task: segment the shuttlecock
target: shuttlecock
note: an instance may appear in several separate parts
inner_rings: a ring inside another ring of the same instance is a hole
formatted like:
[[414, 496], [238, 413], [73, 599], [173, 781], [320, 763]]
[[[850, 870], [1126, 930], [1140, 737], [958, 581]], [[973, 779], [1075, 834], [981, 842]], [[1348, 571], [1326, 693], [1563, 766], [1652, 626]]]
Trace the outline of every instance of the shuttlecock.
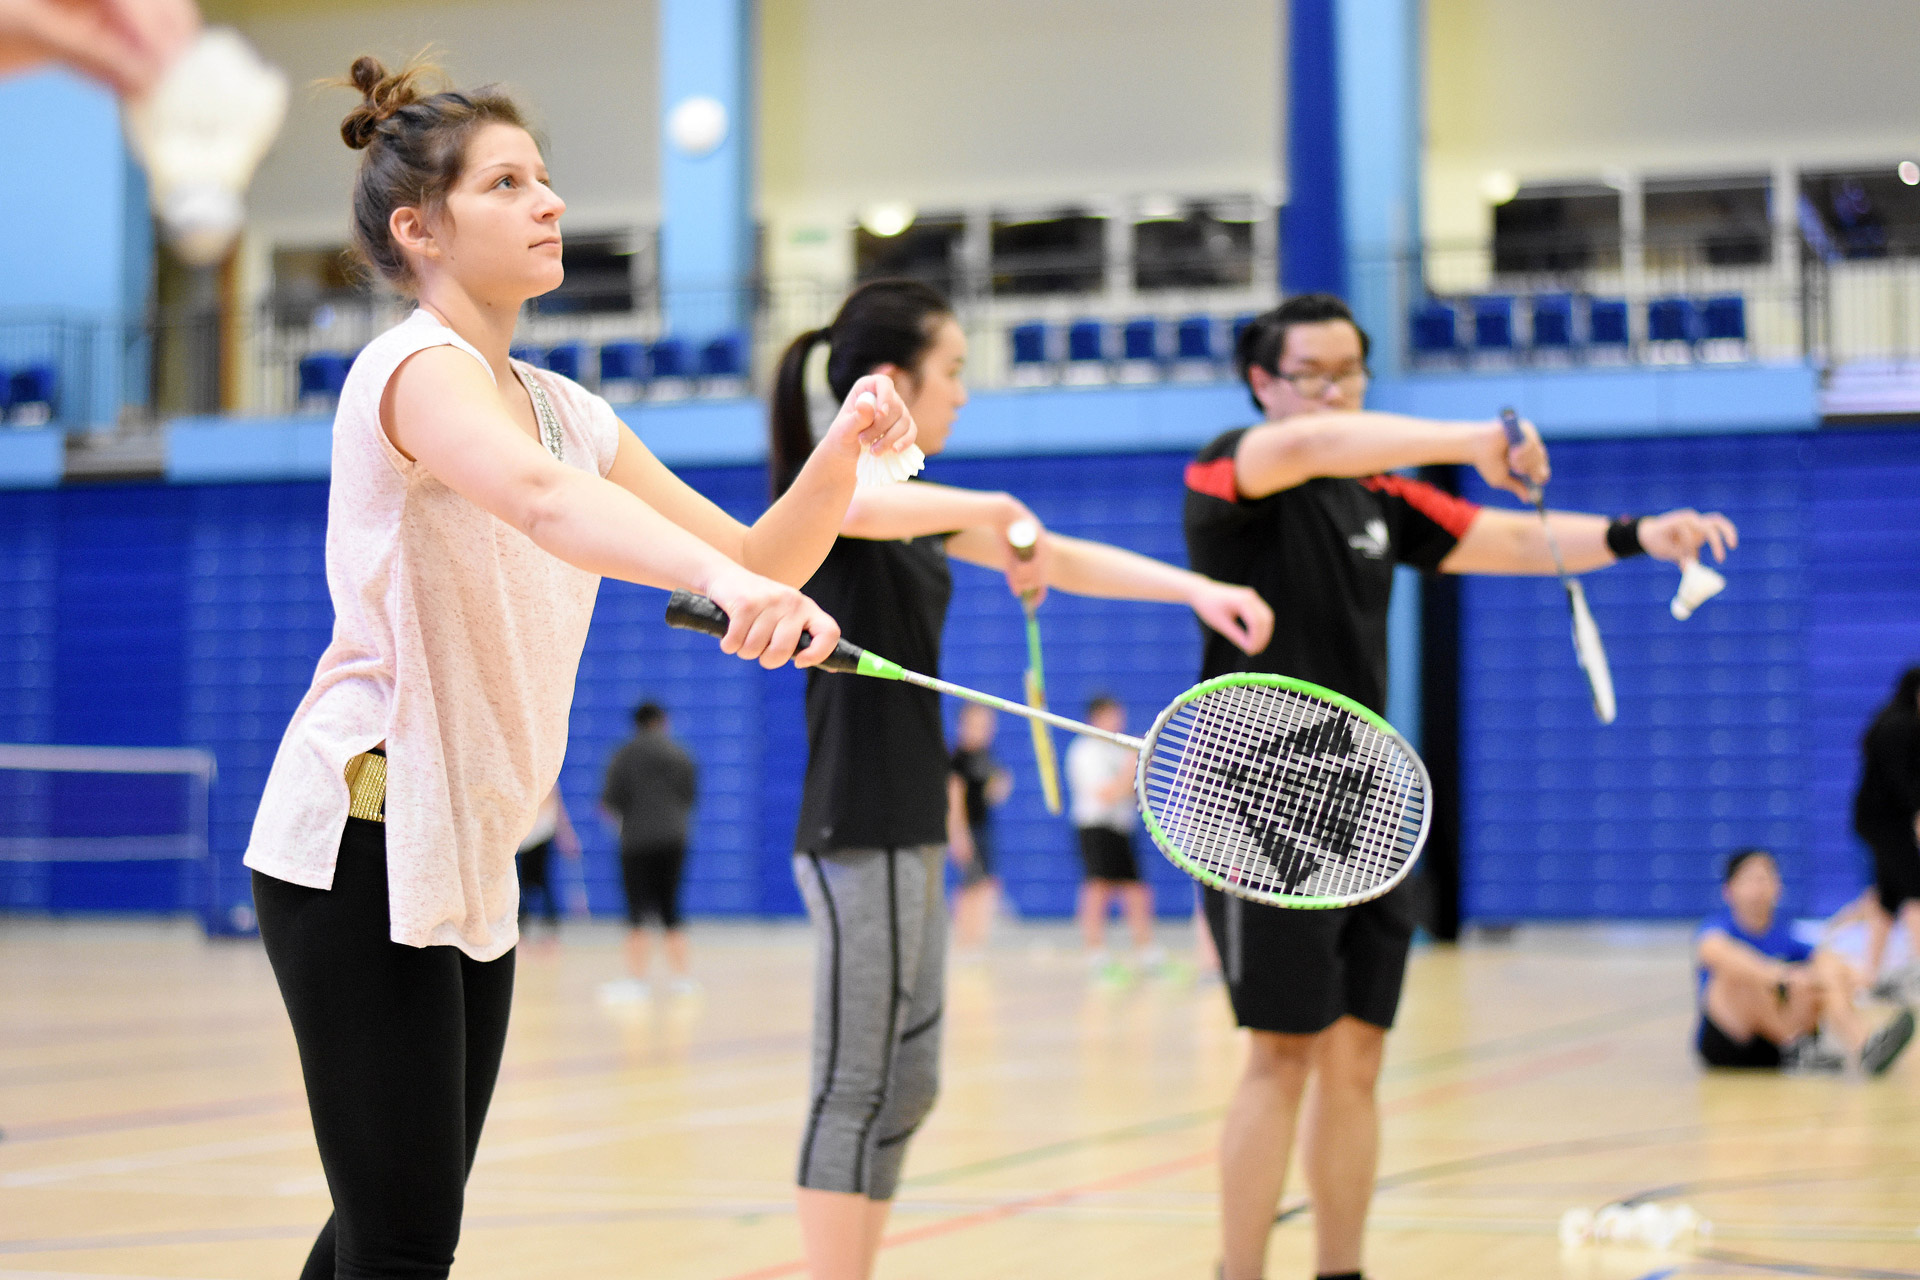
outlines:
[[243, 224], [245, 188], [284, 120], [289, 90], [285, 75], [267, 62], [232, 28], [209, 28], [167, 71], [152, 92], [125, 108], [125, 128], [150, 177], [152, 205], [178, 255], [194, 266], [212, 265], [223, 257]]
[[1724, 589], [1727, 581], [1720, 573], [1702, 564], [1696, 558], [1683, 561], [1680, 584], [1670, 604], [1670, 612], [1675, 619], [1683, 621], [1689, 618], [1698, 607]]
[[1576, 1207], [1566, 1210], [1560, 1218], [1558, 1232], [1562, 1248], [1576, 1249], [1590, 1242], [1594, 1234], [1595, 1216], [1593, 1210], [1583, 1207]]
[[[925, 466], [925, 455], [916, 444], [908, 444], [903, 448], [883, 450], [880, 454], [863, 447], [856, 463], [856, 490], [873, 488], [901, 482], [920, 472]], [[863, 394], [859, 400], [871, 406], [875, 403], [871, 394]]]

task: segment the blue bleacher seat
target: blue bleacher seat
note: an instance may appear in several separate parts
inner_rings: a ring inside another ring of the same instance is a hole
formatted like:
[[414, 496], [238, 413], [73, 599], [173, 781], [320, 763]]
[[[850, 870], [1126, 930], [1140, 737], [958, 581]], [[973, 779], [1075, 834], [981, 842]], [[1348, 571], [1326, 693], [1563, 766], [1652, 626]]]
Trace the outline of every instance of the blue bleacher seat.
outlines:
[[1747, 339], [1744, 299], [1739, 294], [1708, 298], [1703, 304], [1701, 314], [1702, 337], [1708, 341], [1727, 340], [1743, 342]]
[[4, 420], [11, 401], [11, 379], [4, 368], [0, 368], [0, 420]]
[[535, 367], [545, 367], [544, 353], [538, 348], [525, 346], [516, 346], [510, 348], [509, 354], [511, 359], [520, 361]]
[[1231, 334], [1233, 349], [1237, 351], [1241, 337], [1245, 331], [1251, 327], [1257, 318], [1253, 313], [1242, 313], [1234, 317], [1231, 326]]
[[649, 356], [649, 368], [652, 379], [683, 378], [688, 375], [688, 365], [686, 345], [680, 338], [664, 337], [651, 344]]
[[647, 375], [647, 359], [646, 344], [638, 341], [624, 340], [604, 344], [599, 350], [599, 376], [603, 385], [609, 382], [643, 382]]
[[54, 366], [49, 363], [36, 363], [13, 371], [7, 379], [5, 414], [9, 420], [29, 425], [40, 425], [52, 419], [56, 402], [57, 376]]
[[1017, 366], [1029, 366], [1044, 365], [1047, 361], [1047, 326], [1041, 322], [1030, 322], [1014, 326], [1009, 332], [1013, 364]]
[[701, 348], [699, 360], [699, 374], [702, 378], [717, 379], [740, 379], [746, 376], [746, 362], [744, 342], [739, 334], [724, 334], [709, 341]]
[[1573, 298], [1569, 293], [1537, 295], [1532, 302], [1532, 327], [1531, 344], [1536, 349], [1569, 349], [1573, 343]]
[[1624, 346], [1630, 343], [1629, 319], [1627, 303], [1620, 299], [1593, 298], [1589, 302], [1588, 343], [1597, 346]]
[[1508, 295], [1487, 295], [1474, 298], [1472, 302], [1475, 347], [1482, 351], [1509, 351], [1514, 347], [1513, 298]]
[[1452, 305], [1439, 301], [1430, 301], [1414, 311], [1411, 318], [1411, 345], [1415, 357], [1451, 354], [1457, 350], [1456, 313]]
[[1104, 359], [1105, 325], [1097, 320], [1083, 319], [1072, 323], [1068, 329], [1068, 360], [1074, 362], [1097, 361]]
[[552, 371], [575, 381], [579, 381], [585, 358], [584, 347], [576, 341], [553, 346], [546, 354], [545, 367]]
[[1129, 361], [1154, 361], [1158, 359], [1158, 321], [1149, 317], [1139, 317], [1126, 322], [1123, 331], [1123, 358]]
[[1176, 326], [1176, 340], [1175, 359], [1183, 361], [1211, 361], [1214, 357], [1214, 322], [1209, 315], [1193, 315], [1181, 319]]
[[301, 358], [298, 367], [298, 398], [303, 404], [310, 399], [338, 399], [353, 358], [342, 352], [313, 352]]
[[1677, 342], [1692, 343], [1698, 339], [1698, 316], [1692, 300], [1681, 297], [1654, 299], [1648, 305], [1648, 341], [1653, 342]]

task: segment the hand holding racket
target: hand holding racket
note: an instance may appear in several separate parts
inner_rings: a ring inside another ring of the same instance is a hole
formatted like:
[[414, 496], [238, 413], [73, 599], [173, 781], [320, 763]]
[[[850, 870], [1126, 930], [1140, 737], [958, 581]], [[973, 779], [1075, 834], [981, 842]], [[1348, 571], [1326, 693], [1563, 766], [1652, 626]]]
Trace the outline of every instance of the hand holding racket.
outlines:
[[[1038, 626], [1036, 592], [1027, 592], [1020, 597], [1025, 617], [1028, 661], [1025, 673], [1026, 704], [1038, 710], [1047, 710], [1040, 634]], [[1040, 720], [1029, 720], [1037, 769], [1047, 813], [1058, 816], [1063, 810], [1057, 757], [1050, 729]], [[1007, 540], [1017, 559], [1030, 562], [1036, 552], [1040, 531], [1037, 521], [1022, 518], [1007, 528]]]
[[[911, 671], [842, 639], [819, 665], [824, 670], [903, 682], [1114, 743], [1138, 753], [1134, 792], [1150, 836], [1170, 861], [1201, 882], [1252, 901], [1293, 908], [1335, 908], [1379, 897], [1406, 878], [1424, 844], [1429, 825], [1429, 782], [1418, 755], [1381, 717], [1338, 694], [1308, 683], [1260, 672], [1218, 677], [1188, 690], [1161, 712], [1144, 738], [1117, 733]], [[667, 608], [668, 625], [715, 635], [727, 634], [731, 624], [723, 610], [704, 597], [677, 590]]]
[[[1546, 543], [1557, 574], [1567, 597], [1572, 621], [1573, 642], [1577, 661], [1588, 680], [1594, 713], [1601, 724], [1611, 724], [1617, 716], [1617, 701], [1604, 646], [1578, 579], [1567, 572], [1562, 553], [1545, 504], [1542, 486], [1528, 479], [1525, 483], [1528, 498], [1539, 513]], [[1511, 450], [1538, 443], [1537, 436], [1528, 436], [1513, 408], [1502, 410], [1501, 421]]]

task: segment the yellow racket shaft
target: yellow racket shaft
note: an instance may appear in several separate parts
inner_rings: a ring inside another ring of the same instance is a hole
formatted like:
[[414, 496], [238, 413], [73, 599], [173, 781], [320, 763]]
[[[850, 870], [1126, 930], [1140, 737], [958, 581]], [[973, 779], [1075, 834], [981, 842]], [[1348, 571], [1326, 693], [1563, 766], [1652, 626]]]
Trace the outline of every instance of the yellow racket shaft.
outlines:
[[[1037, 720], [1029, 720], [1036, 763], [1045, 804], [1049, 814], [1057, 815], [1062, 812], [1062, 798], [1056, 751], [1049, 726]], [[1028, 706], [1044, 712], [1047, 708], [1037, 618], [1030, 604], [1026, 609], [1029, 665], [1025, 673], [1025, 691]]]

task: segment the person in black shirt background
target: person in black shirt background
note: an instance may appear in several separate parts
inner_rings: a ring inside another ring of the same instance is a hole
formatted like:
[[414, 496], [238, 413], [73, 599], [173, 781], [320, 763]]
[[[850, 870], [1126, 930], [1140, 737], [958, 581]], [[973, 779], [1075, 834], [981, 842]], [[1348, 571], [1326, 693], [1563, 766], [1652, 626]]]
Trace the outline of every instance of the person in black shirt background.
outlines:
[[[798, 1208], [809, 1274], [819, 1280], [862, 1280], [871, 1273], [908, 1142], [936, 1096], [946, 942], [943, 884], [949, 766], [938, 695], [903, 683], [835, 676], [809, 679], [806, 702], [809, 750], [796, 845], [795, 869], [817, 936], [812, 1099], [798, 1169]], [[1014, 596], [1055, 587], [1078, 594], [1186, 604], [1237, 647], [1254, 651], [1266, 647], [1273, 616], [1255, 593], [1104, 544], [1042, 532], [1030, 561], [1015, 556], [1006, 529], [1034, 515], [1009, 494], [969, 491], [915, 480], [859, 491], [836, 544], [806, 589], [849, 638], [911, 669], [937, 676], [942, 629], [951, 592], [948, 556], [1005, 573]], [[773, 490], [783, 492], [813, 449], [804, 373], [814, 346], [828, 344], [827, 385], [847, 391], [862, 375], [881, 375], [900, 388], [928, 456], [939, 453], [966, 398], [961, 379], [967, 340], [944, 297], [916, 281], [875, 281], [851, 293], [830, 326], [799, 335], [782, 357], [772, 399], [770, 465]]]
[[[1318, 293], [1296, 297], [1260, 317], [1240, 336], [1236, 363], [1264, 420], [1216, 437], [1186, 468], [1185, 530], [1195, 571], [1254, 587], [1277, 613], [1273, 642], [1250, 657], [1206, 636], [1202, 679], [1240, 670], [1272, 672], [1315, 682], [1383, 711], [1387, 692], [1387, 614], [1395, 564], [1448, 573], [1548, 574], [1554, 571], [1536, 513], [1485, 509], [1390, 471], [1422, 465], [1471, 464], [1491, 486], [1524, 496], [1526, 482], [1548, 480], [1548, 455], [1530, 423], [1522, 444], [1509, 448], [1500, 421], [1441, 422], [1363, 411], [1368, 341], [1341, 299]], [[1386, 1032], [1394, 1020], [1414, 924], [1405, 886], [1372, 903], [1329, 911], [1284, 910], [1206, 891], [1204, 902], [1237, 1022], [1251, 1031], [1248, 1061], [1226, 1117], [1221, 1148], [1223, 1277], [1244, 1280], [1261, 1276], [1303, 1097], [1308, 1097], [1302, 1163], [1314, 1205], [1318, 1273], [1325, 1278], [1357, 1277], [1378, 1151], [1377, 1083]], [[1556, 512], [1550, 516], [1570, 572], [1586, 572], [1643, 551], [1677, 563], [1708, 545], [1721, 560], [1738, 535], [1724, 516], [1680, 510], [1642, 520]]]
[[[1878, 711], [1862, 738], [1862, 771], [1854, 802], [1854, 829], [1872, 852], [1874, 885], [1865, 970], [1870, 979], [1878, 976], [1891, 926], [1896, 916], [1905, 927], [1909, 949], [1920, 953], [1920, 667], [1909, 668], [1899, 677], [1892, 699]], [[1920, 966], [1910, 961], [1904, 974], [1910, 978]], [[1897, 977], [1891, 981], [1896, 988], [1903, 985]]]
[[644, 999], [648, 994], [649, 943], [645, 927], [649, 916], [659, 920], [674, 993], [692, 991], [688, 950], [679, 907], [691, 816], [698, 797], [698, 767], [689, 752], [671, 737], [668, 712], [650, 700], [639, 705], [634, 712], [635, 735], [618, 749], [608, 764], [601, 799], [602, 810], [616, 825], [629, 928], [624, 942], [629, 979], [603, 985], [602, 997], [615, 1003]]
[[952, 915], [955, 948], [973, 952], [984, 946], [998, 899], [999, 880], [995, 868], [995, 835], [992, 810], [1005, 802], [1014, 788], [1012, 773], [991, 753], [998, 717], [992, 708], [970, 703], [959, 710], [958, 744], [951, 758], [948, 785], [948, 845], [962, 875]]

